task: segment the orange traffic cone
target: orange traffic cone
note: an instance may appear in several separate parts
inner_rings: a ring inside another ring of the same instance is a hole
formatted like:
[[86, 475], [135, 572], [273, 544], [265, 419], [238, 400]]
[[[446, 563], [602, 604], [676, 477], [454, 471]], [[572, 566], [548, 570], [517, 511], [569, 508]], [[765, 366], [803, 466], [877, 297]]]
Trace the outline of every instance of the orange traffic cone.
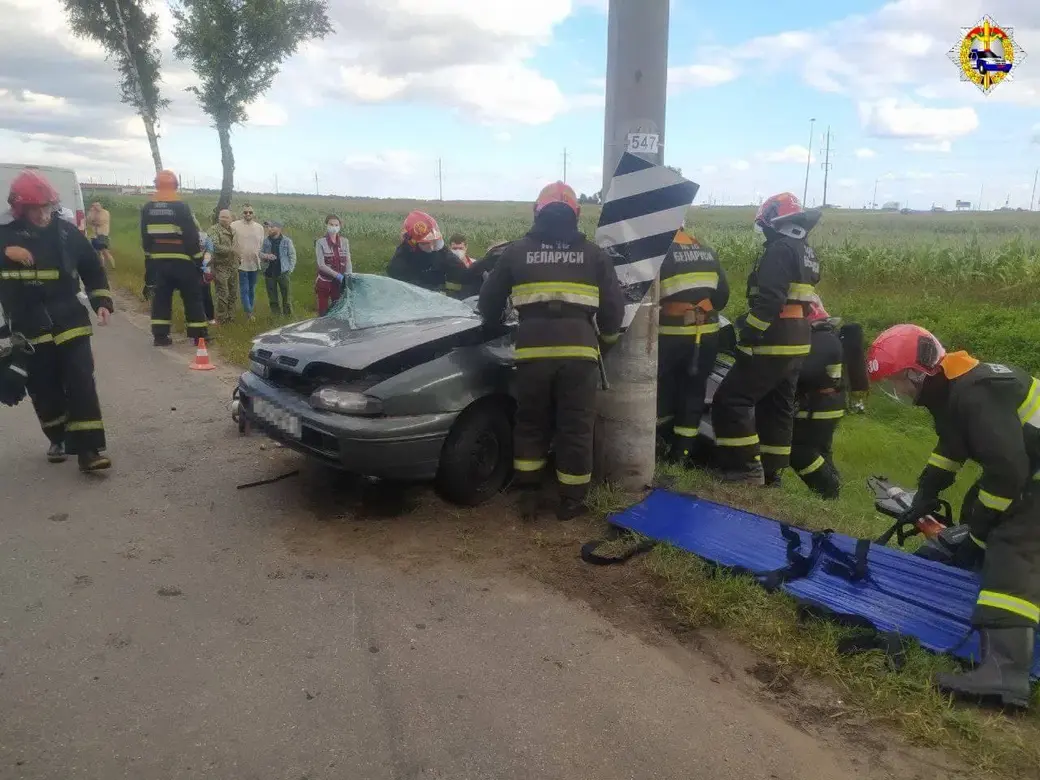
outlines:
[[215, 366], [210, 362], [207, 347], [206, 347], [205, 339], [199, 338], [195, 358], [188, 368], [194, 370], [214, 370]]

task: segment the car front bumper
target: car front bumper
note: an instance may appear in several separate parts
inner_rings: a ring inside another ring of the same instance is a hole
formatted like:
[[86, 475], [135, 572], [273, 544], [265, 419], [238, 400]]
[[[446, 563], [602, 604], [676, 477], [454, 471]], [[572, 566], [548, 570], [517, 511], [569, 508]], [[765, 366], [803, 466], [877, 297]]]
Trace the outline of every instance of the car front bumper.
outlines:
[[250, 371], [239, 377], [241, 412], [251, 425], [282, 444], [334, 467], [365, 476], [396, 480], [429, 480], [436, 476], [444, 442], [457, 416], [456, 412], [400, 417], [368, 417], [345, 415], [316, 409], [300, 394], [271, 384]]

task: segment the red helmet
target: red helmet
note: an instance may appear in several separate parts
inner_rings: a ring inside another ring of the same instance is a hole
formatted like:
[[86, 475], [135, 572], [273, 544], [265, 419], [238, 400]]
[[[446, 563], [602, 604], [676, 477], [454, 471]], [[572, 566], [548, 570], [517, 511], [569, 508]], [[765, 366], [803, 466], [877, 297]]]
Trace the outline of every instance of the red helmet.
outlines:
[[436, 220], [426, 212], [415, 210], [408, 214], [403, 223], [401, 233], [402, 241], [413, 247], [424, 245], [432, 247], [434, 251], [443, 245], [443, 238]]
[[8, 199], [12, 215], [16, 220], [23, 217], [27, 208], [48, 206], [57, 204], [60, 198], [57, 192], [42, 173], [33, 169], [25, 169], [16, 176], [11, 183]]
[[940, 364], [946, 353], [944, 348], [935, 336], [925, 329], [913, 324], [900, 324], [888, 328], [875, 339], [868, 351], [867, 358], [867, 365], [869, 377], [872, 382], [882, 381], [896, 375], [905, 370], [913, 370], [925, 375], [934, 375], [939, 372]]
[[544, 187], [539, 194], [534, 207], [535, 214], [539, 213], [543, 208], [553, 203], [564, 203], [570, 207], [576, 215], [580, 217], [580, 205], [573, 188], [561, 181], [557, 181]]
[[797, 197], [789, 191], [768, 197], [760, 206], [755, 217], [755, 224], [765, 227], [775, 227], [777, 223], [804, 214], [805, 210]]
[[158, 172], [155, 177], [154, 182], [156, 189], [160, 191], [176, 191], [179, 186], [179, 182], [175, 173], [167, 168]]

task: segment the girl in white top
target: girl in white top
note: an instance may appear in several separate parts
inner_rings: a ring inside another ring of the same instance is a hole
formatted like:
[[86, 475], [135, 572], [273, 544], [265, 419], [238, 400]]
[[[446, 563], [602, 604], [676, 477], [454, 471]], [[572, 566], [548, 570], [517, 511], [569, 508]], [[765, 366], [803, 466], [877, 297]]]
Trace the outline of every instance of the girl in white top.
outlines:
[[338, 301], [341, 293], [344, 278], [351, 273], [352, 267], [348, 240], [340, 236], [341, 223], [338, 217], [330, 214], [325, 218], [326, 234], [317, 240], [315, 247], [317, 270], [317, 274], [314, 287], [317, 299], [318, 316], [324, 316], [332, 303]]

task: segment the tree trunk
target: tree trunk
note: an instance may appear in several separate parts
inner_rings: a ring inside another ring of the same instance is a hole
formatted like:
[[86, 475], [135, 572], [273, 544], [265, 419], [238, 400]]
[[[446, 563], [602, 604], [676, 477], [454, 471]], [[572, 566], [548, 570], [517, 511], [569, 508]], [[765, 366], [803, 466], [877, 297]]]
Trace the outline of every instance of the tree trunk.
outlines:
[[230, 207], [232, 201], [234, 172], [234, 158], [230, 138], [230, 122], [217, 121], [217, 130], [220, 142], [223, 174], [221, 190], [216, 208], [216, 212]]
[[155, 128], [155, 123], [147, 116], [141, 113], [141, 118], [145, 128], [156, 173], [157, 175], [163, 168], [162, 161], [158, 143], [158, 137]]

